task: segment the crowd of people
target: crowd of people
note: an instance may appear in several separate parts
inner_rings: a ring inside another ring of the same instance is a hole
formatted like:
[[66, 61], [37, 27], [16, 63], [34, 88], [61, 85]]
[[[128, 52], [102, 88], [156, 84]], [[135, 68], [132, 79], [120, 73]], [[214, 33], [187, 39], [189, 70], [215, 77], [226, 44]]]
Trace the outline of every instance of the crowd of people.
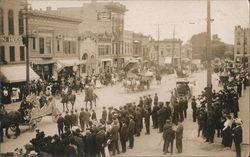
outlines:
[[206, 87], [198, 98], [200, 102], [201, 106], [197, 108], [197, 104], [194, 98], [191, 103], [193, 111], [193, 121], [196, 122], [196, 118], [199, 126], [198, 131], [198, 138], [200, 135], [200, 131], [202, 132], [202, 136], [206, 139], [205, 142], [214, 143], [215, 130], [217, 130], [217, 137], [222, 137], [222, 144], [226, 149], [230, 149], [234, 140], [236, 149], [236, 153], [237, 157], [241, 156], [241, 152], [240, 145], [242, 142], [242, 127], [241, 129], [242, 121], [238, 116], [239, 108], [239, 99], [242, 95], [242, 93], [246, 88], [249, 84], [249, 72], [247, 68], [243, 68], [241, 65], [237, 66], [238, 65], [233, 65], [229, 62], [224, 70], [228, 71], [229, 75], [229, 80], [225, 85], [224, 83], [223, 89], [216, 92], [214, 89], [212, 96], [212, 102], [210, 106], [207, 105], [208, 101]]
[[[177, 154], [182, 152], [182, 141], [183, 127], [181, 123], [186, 117], [186, 113], [185, 106], [182, 111], [182, 106], [187, 104], [186, 100], [182, 100], [175, 105], [179, 106], [178, 111], [174, 108], [170, 107], [170, 102], [158, 102], [158, 96], [156, 92], [153, 98], [149, 95], [141, 97], [138, 104], [134, 103], [127, 103], [126, 105], [119, 107], [119, 109], [111, 107], [103, 107], [101, 118], [97, 120], [97, 116], [94, 110], [90, 110], [87, 108], [81, 108], [80, 113], [76, 110], [66, 111], [66, 115], [59, 114], [59, 117], [57, 121], [58, 133], [53, 136], [46, 136], [44, 132], [38, 130], [35, 138], [31, 139], [29, 144], [25, 145], [26, 153], [22, 152], [17, 148], [16, 153], [23, 153], [24, 156], [33, 156], [31, 155], [47, 156], [106, 156], [110, 153], [113, 155], [126, 152], [127, 148], [132, 149], [134, 148], [134, 136], [140, 136], [144, 127], [145, 127], [145, 135], [150, 135], [150, 131], [151, 127], [150, 122], [152, 117], [153, 125], [153, 129], [159, 129], [159, 133], [162, 133], [162, 135], [164, 142], [163, 150], [164, 154], [169, 153], [173, 154], [173, 140], [176, 139]], [[173, 128], [176, 124], [177, 128]]]

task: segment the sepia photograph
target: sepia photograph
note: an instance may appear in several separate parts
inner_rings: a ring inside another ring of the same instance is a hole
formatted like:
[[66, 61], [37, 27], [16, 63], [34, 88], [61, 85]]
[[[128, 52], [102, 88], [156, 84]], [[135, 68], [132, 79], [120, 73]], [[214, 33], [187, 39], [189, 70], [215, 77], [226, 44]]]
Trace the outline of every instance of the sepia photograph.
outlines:
[[250, 157], [250, 152], [250, 48], [250, 0], [244, 0], [0, 0], [0, 157], [148, 157], [180, 156], [193, 157]]

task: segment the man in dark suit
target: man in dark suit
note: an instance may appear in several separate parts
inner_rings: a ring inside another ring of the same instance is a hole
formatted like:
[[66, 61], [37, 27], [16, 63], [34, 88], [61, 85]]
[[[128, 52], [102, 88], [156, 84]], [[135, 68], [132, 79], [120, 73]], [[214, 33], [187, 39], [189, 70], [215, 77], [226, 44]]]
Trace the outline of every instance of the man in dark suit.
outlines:
[[119, 146], [118, 143], [119, 133], [119, 129], [118, 122], [116, 121], [114, 121], [114, 124], [110, 132], [111, 136], [111, 139], [112, 143], [111, 142], [112, 147], [112, 151], [114, 156], [116, 155], [116, 150], [118, 155], [119, 154], [120, 154]]
[[158, 118], [157, 113], [159, 109], [159, 108], [158, 104], [154, 104], [152, 112], [152, 118], [153, 126], [154, 130], [156, 128], [158, 128]]
[[120, 139], [122, 148], [122, 152], [125, 153], [126, 151], [126, 144], [128, 136], [128, 131], [127, 126], [125, 122], [126, 121], [122, 121], [122, 123], [120, 133]]
[[106, 124], [107, 118], [107, 111], [105, 106], [103, 107], [102, 116], [102, 120], [105, 121]]
[[170, 145], [170, 150], [171, 148], [170, 152], [172, 156], [173, 152], [173, 144], [175, 137], [175, 132], [172, 128], [172, 125], [170, 121], [168, 120], [167, 120], [165, 125], [164, 126], [163, 138], [164, 140], [164, 155], [166, 155], [166, 153], [169, 153], [168, 149], [169, 147], [169, 143]]
[[131, 116], [130, 115], [130, 119], [128, 127], [128, 135], [129, 143], [129, 147], [131, 150], [134, 146], [134, 140], [135, 126], [135, 122], [133, 118], [135, 117]]
[[60, 113], [57, 121], [58, 133], [60, 136], [61, 134], [62, 132], [63, 134], [64, 122], [64, 118], [63, 118], [61, 113]]
[[146, 130], [146, 134], [149, 135], [150, 133], [150, 114], [148, 110], [145, 110], [144, 117], [146, 119], [144, 119]]
[[84, 108], [81, 108], [81, 111], [79, 115], [79, 119], [82, 132], [83, 131], [85, 130], [85, 123], [84, 116], [85, 118], [84, 114], [85, 114]]
[[178, 123], [178, 125], [176, 131], [176, 143], [177, 153], [182, 153], [182, 145], [183, 131], [184, 129], [182, 124], [180, 120]]
[[66, 114], [64, 118], [65, 131], [66, 131], [71, 128], [71, 117], [68, 113], [68, 111], [66, 111]]

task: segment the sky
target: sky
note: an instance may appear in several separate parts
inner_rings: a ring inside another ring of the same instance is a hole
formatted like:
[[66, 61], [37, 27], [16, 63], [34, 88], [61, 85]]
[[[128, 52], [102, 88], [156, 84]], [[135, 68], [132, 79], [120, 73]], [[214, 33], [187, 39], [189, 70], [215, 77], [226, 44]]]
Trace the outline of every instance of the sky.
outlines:
[[[175, 33], [175, 38], [179, 38], [185, 42], [191, 38], [195, 34], [202, 32], [206, 32], [206, 28], [207, 4], [206, 0], [114, 0], [115, 2], [119, 2], [125, 5], [128, 10], [125, 14], [125, 29], [128, 30], [142, 33], [146, 35], [151, 35], [154, 39], [158, 39], [158, 24], [159, 26], [159, 39], [172, 38]], [[213, 21], [211, 24], [211, 34], [218, 34], [222, 41], [229, 44], [234, 44], [234, 27], [238, 25], [249, 28], [249, 5], [247, 0], [211, 0], [211, 18]], [[91, 1], [85, 0], [29, 0], [32, 7], [36, 9], [45, 9], [48, 5], [54, 9], [61, 7], [67, 7], [80, 6], [84, 3], [88, 3]], [[113, 0], [105, 0], [109, 2]]]

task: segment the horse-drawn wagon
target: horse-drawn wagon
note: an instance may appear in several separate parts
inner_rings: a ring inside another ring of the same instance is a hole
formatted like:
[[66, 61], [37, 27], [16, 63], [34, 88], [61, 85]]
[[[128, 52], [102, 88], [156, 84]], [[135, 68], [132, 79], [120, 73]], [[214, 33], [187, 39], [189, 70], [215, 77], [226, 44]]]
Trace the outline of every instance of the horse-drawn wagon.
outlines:
[[16, 134], [14, 135], [17, 136], [20, 134], [20, 130], [19, 126], [28, 126], [30, 131], [33, 131], [37, 125], [37, 123], [41, 122], [42, 118], [49, 115], [52, 115], [52, 121], [56, 122], [58, 116], [60, 112], [58, 108], [56, 107], [54, 98], [52, 97], [47, 97], [46, 101], [47, 102], [42, 105], [40, 104], [39, 99], [37, 96], [33, 95], [34, 96], [29, 96], [26, 98], [26, 102], [22, 104], [21, 105], [18, 111], [10, 111], [9, 113], [5, 112], [1, 119], [1, 125], [0, 129], [1, 135], [1, 141], [3, 138], [3, 129], [7, 129], [5, 131], [6, 136], [9, 138], [8, 129], [9, 129]]
[[178, 99], [182, 98], [187, 97], [188, 99], [192, 97], [192, 93], [191, 92], [192, 90], [189, 85], [189, 81], [186, 79], [180, 79], [176, 81], [176, 94]]

